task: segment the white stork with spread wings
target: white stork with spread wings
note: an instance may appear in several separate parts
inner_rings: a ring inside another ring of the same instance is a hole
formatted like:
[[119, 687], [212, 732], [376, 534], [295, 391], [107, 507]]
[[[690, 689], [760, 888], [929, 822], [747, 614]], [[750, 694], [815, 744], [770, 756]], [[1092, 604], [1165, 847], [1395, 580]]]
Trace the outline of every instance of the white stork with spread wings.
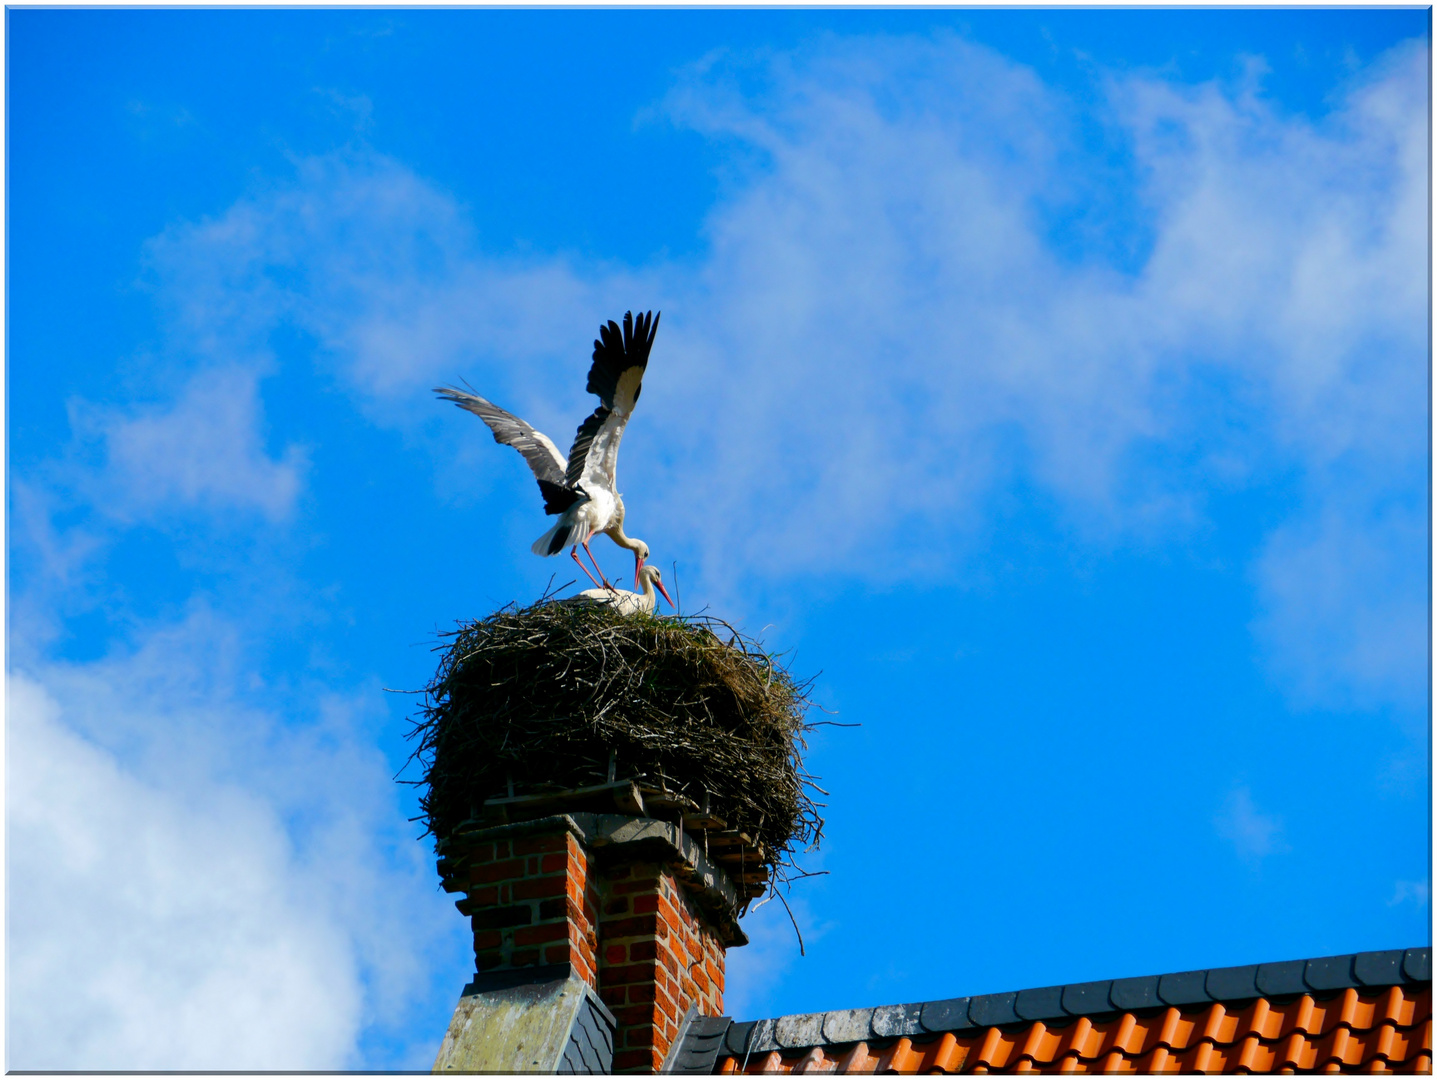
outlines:
[[576, 553], [582, 545], [607, 589], [611, 589], [588, 544], [595, 534], [604, 533], [636, 555], [635, 584], [650, 552], [646, 544], [623, 533], [624, 507], [616, 485], [616, 460], [623, 432], [641, 391], [641, 384], [659, 319], [658, 313], [643, 313], [635, 319], [631, 311], [624, 316], [622, 331], [612, 319], [600, 328], [585, 389], [599, 397], [601, 404], [579, 427], [567, 459], [550, 439], [521, 419], [481, 397], [448, 387], [436, 388], [435, 393], [480, 417], [490, 427], [496, 442], [517, 448], [534, 473], [543, 496], [546, 514], [559, 514], [559, 521], [531, 546], [535, 554], [550, 557], [569, 545], [574, 561], [594, 580]]

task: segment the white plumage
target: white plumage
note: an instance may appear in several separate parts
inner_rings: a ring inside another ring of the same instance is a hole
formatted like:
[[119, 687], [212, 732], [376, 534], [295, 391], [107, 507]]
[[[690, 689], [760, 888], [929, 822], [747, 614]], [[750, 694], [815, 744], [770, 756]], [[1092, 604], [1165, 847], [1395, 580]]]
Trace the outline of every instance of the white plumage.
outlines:
[[655, 585], [672, 607], [675, 606], [663, 585], [659, 569], [652, 565], [642, 565], [636, 573], [636, 584], [642, 582], [643, 592], [639, 593], [608, 588], [598, 588], [586, 590], [566, 599], [564, 603], [589, 603], [604, 604], [617, 608], [622, 614], [629, 615], [640, 613], [652, 614], [656, 606]]
[[576, 553], [582, 545], [607, 589], [612, 589], [594, 558], [588, 542], [601, 532], [636, 555], [635, 585], [650, 551], [643, 541], [628, 537], [623, 530], [624, 506], [616, 485], [617, 454], [624, 430], [640, 394], [644, 373], [660, 316], [646, 312], [635, 319], [631, 311], [624, 316], [622, 331], [612, 320], [600, 328], [585, 389], [599, 396], [601, 404], [579, 427], [567, 458], [549, 438], [521, 419], [481, 397], [449, 387], [436, 388], [435, 393], [480, 417], [490, 428], [497, 442], [517, 448], [534, 473], [545, 501], [546, 513], [559, 515], [558, 521], [531, 546], [534, 553], [543, 556], [558, 554], [566, 545], [582, 570], [594, 581]]

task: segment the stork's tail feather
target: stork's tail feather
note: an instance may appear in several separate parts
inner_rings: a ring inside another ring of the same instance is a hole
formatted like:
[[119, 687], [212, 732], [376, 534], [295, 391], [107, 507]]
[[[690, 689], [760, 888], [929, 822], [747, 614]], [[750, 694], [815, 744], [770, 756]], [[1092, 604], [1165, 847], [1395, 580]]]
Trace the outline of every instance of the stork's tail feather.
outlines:
[[549, 530], [533, 543], [531, 550], [534, 554], [541, 556], [550, 556], [560, 553], [569, 543], [570, 534], [574, 531], [570, 524], [561, 522]]

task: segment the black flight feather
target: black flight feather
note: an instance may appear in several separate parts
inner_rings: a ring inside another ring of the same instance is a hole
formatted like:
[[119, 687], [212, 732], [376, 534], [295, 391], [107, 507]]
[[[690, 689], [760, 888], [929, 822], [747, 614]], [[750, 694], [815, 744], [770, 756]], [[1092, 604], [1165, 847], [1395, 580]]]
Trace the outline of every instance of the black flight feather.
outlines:
[[641, 313], [635, 321], [632, 311], [624, 315], [623, 328], [611, 320], [599, 328], [600, 337], [594, 341], [593, 361], [585, 389], [599, 396], [604, 405], [612, 410], [618, 381], [623, 372], [635, 366], [645, 370], [660, 316], [653, 313]]
[[581, 493], [575, 489], [541, 478], [538, 482], [544, 501], [546, 514], [551, 515], [561, 514], [571, 506], [582, 498]]

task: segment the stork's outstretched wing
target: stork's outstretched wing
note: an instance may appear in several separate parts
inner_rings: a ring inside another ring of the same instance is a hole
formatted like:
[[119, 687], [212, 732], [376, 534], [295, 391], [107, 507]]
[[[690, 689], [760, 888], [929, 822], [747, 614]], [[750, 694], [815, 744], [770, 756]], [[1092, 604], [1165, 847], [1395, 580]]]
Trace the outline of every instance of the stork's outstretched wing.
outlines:
[[616, 458], [624, 428], [641, 392], [643, 378], [660, 316], [656, 313], [641, 313], [636, 320], [631, 311], [624, 316], [622, 329], [612, 320], [600, 327], [600, 337], [594, 341], [593, 360], [585, 389], [598, 395], [602, 404], [580, 425], [570, 451], [565, 481], [572, 486], [581, 482], [587, 475], [602, 479], [616, 490]]
[[629, 414], [641, 393], [641, 382], [657, 329], [660, 315], [652, 313], [642, 313], [635, 319], [631, 311], [624, 315], [622, 334], [618, 325], [611, 320], [600, 328], [600, 338], [594, 341], [593, 359], [586, 387], [588, 392], [595, 393], [609, 410]]
[[481, 397], [450, 387], [439, 387], [434, 390], [439, 396], [480, 417], [490, 429], [496, 442], [513, 447], [520, 452], [536, 477], [545, 501], [546, 514], [560, 514], [581, 497], [566, 481], [567, 460], [550, 439], [523, 420]]

